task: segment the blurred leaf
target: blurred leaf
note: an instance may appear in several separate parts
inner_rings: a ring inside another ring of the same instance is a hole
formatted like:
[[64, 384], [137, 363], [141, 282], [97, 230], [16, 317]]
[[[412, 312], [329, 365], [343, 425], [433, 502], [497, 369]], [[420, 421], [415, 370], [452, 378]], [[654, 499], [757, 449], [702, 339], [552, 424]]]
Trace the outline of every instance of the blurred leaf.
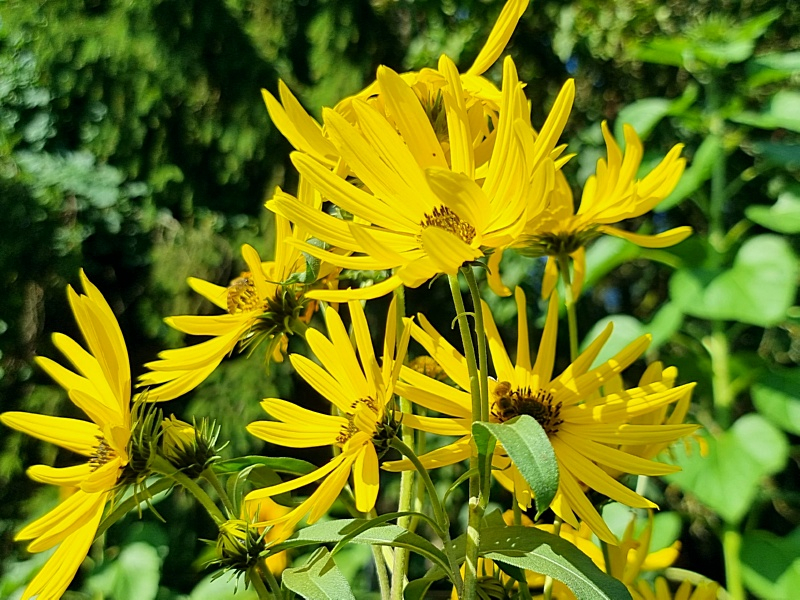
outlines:
[[800, 528], [797, 528], [785, 537], [781, 538], [770, 532], [764, 531], [748, 531], [743, 538], [741, 552], [744, 584], [758, 597], [773, 600], [792, 600], [797, 597], [797, 593], [800, 588]]
[[586, 277], [584, 285], [585, 288], [591, 287], [616, 267], [639, 256], [642, 250], [640, 247], [624, 239], [612, 236], [603, 236], [590, 245], [586, 253]]
[[630, 600], [631, 596], [624, 584], [604, 573], [594, 564], [592, 560], [571, 543], [556, 536], [532, 527], [515, 526], [491, 527], [481, 530], [480, 553], [486, 558], [549, 576], [567, 585], [575, 595], [583, 600]]
[[96, 592], [114, 598], [135, 598], [139, 600], [148, 600], [156, 598], [161, 577], [161, 559], [156, 549], [152, 546], [144, 542], [137, 542], [124, 547], [115, 560], [111, 562], [99, 573], [89, 578], [87, 582], [87, 587]]
[[285, 569], [282, 574], [282, 583], [290, 590], [309, 600], [346, 600], [355, 598], [346, 579], [338, 569], [329, 552], [325, 547], [320, 547], [314, 553], [306, 564], [301, 567]]
[[762, 226], [784, 234], [791, 234], [800, 233], [800, 196], [797, 192], [797, 188], [786, 190], [779, 195], [777, 201], [771, 206], [750, 206], [745, 209], [745, 214], [749, 219]]
[[607, 361], [633, 341], [642, 335], [649, 333], [653, 338], [648, 350], [654, 350], [662, 346], [680, 327], [683, 321], [683, 311], [673, 302], [666, 302], [656, 313], [649, 324], [645, 324], [634, 317], [625, 314], [609, 315], [597, 321], [586, 335], [581, 343], [581, 350], [585, 349], [605, 328], [610, 323], [614, 324], [613, 332], [593, 363], [593, 367]]
[[237, 578], [217, 573], [213, 573], [199, 582], [189, 595], [188, 600], [254, 600], [258, 598], [257, 594], [253, 588], [245, 589], [242, 581]]
[[759, 412], [773, 423], [786, 431], [800, 436], [800, 368], [795, 368], [766, 373], [752, 388], [753, 403]]
[[686, 88], [681, 97], [673, 100], [659, 97], [641, 99], [627, 105], [619, 112], [615, 122], [614, 134], [619, 143], [624, 140], [623, 131], [623, 124], [628, 123], [634, 128], [642, 141], [646, 141], [652, 131], [665, 116], [682, 114], [686, 109], [694, 103], [697, 98], [699, 89], [697, 85], [690, 84]]
[[749, 88], [753, 88], [787, 79], [800, 72], [800, 52], [787, 52], [785, 53], [772, 53], [756, 57], [747, 63], [746, 69], [748, 74], [748, 78], [746, 83]]
[[489, 442], [490, 435], [499, 441], [510, 458], [533, 491], [538, 515], [544, 512], [552, 501], [558, 488], [559, 471], [554, 451], [546, 433], [540, 424], [531, 415], [522, 415], [506, 423], [473, 422], [472, 427], [473, 437], [480, 454], [486, 454], [485, 449]]
[[683, 471], [666, 476], [667, 480], [690, 492], [706, 505], [717, 512], [728, 523], [736, 524], [747, 513], [759, 491], [762, 479], [783, 469], [788, 458], [789, 446], [785, 435], [762, 417], [756, 414], [747, 414], [736, 421], [730, 429], [717, 437], [707, 435], [708, 455], [703, 457], [697, 450], [687, 457], [685, 448], [679, 444], [673, 447], [676, 463], [682, 467]]
[[732, 121], [747, 125], [770, 130], [782, 128], [800, 133], [800, 115], [797, 108], [800, 103], [800, 92], [789, 90], [780, 90], [773, 96], [767, 109], [760, 113], [746, 111], [730, 117]]
[[758, 142], [749, 144], [743, 144], [742, 147], [747, 153], [765, 161], [767, 165], [789, 170], [793, 170], [800, 169], [800, 144], [789, 144], [778, 142]]
[[691, 161], [690, 165], [684, 173], [673, 192], [662, 201], [655, 209], [660, 212], [665, 211], [675, 206], [695, 192], [710, 178], [714, 165], [724, 157], [724, 148], [717, 136], [707, 136], [696, 151]]
[[705, 269], [680, 269], [670, 279], [670, 293], [673, 300], [686, 314], [707, 319], [733, 320], [766, 327], [774, 325], [785, 319], [787, 311], [794, 301], [797, 288], [798, 262], [791, 247], [785, 239], [777, 235], [767, 234], [752, 238], [743, 245], [737, 254], [732, 268], [724, 271]]

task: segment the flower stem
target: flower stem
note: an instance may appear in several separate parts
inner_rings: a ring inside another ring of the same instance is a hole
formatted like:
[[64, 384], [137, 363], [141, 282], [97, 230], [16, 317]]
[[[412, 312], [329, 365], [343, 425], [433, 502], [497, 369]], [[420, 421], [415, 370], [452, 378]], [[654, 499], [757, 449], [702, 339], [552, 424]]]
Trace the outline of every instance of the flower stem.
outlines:
[[[473, 452], [470, 457], [469, 467], [475, 474], [470, 477], [469, 488], [469, 513], [466, 537], [465, 570], [463, 591], [457, 588], [459, 598], [466, 600], [475, 600], [477, 596], [477, 563], [480, 538], [480, 527], [483, 515], [484, 501], [481, 486], [477, 453]], [[479, 421], [483, 411], [482, 406], [479, 376], [472, 336], [469, 327], [457, 275], [449, 275], [448, 278], [454, 303], [468, 369], [472, 404], [472, 422]]]
[[375, 546], [371, 546], [371, 549], [376, 567], [376, 574], [378, 579], [381, 597], [382, 600], [389, 600], [390, 596], [390, 583], [387, 571], [387, 567], [381, 547]]
[[254, 567], [253, 567], [249, 578], [258, 596], [259, 600], [270, 600], [274, 597], [267, 589], [261, 572], [267, 573], [271, 576], [273, 576], [262, 560]]
[[205, 469], [201, 475], [213, 487], [228, 513], [230, 517], [234, 517], [237, 515], [233, 505], [224, 488], [215, 473], [212, 466], [208, 468]]
[[178, 470], [165, 459], [159, 456], [153, 462], [152, 467], [153, 471], [170, 478], [192, 494], [205, 509], [217, 525], [224, 523], [226, 518], [210, 497], [197, 483], [182, 472]]
[[457, 559], [452, 553], [452, 546], [449, 531], [449, 520], [447, 514], [442, 505], [435, 487], [427, 470], [421, 463], [415, 453], [396, 436], [391, 442], [391, 446], [412, 462], [426, 487], [433, 507], [434, 517], [439, 529], [437, 533], [442, 540], [444, 549], [452, 572], [451, 580], [454, 582], [460, 598], [463, 584]]
[[726, 586], [728, 593], [732, 600], [745, 600], [746, 596], [742, 578], [742, 569], [740, 555], [742, 540], [742, 536], [736, 525], [726, 524], [724, 529], [722, 541], [725, 564]]
[[[402, 600], [404, 587], [407, 581], [407, 573], [410, 555], [409, 548], [395, 548], [392, 572], [391, 593], [391, 600]], [[405, 512], [411, 510], [413, 501], [415, 470], [402, 471], [400, 478], [400, 490], [398, 504], [398, 512]], [[397, 341], [399, 342], [403, 329], [403, 318], [405, 314], [405, 308], [404, 285], [394, 290], [397, 313]], [[413, 448], [415, 444], [415, 437], [414, 430], [405, 424], [401, 424], [401, 436], [405, 445]], [[408, 398], [399, 397], [400, 412], [409, 414], [413, 412], [412, 404]], [[397, 520], [397, 525], [409, 530], [412, 526], [412, 520], [410, 516], [404, 516]]]
[[[554, 581], [552, 577], [548, 576], [545, 579], [543, 590], [543, 600], [550, 600], [552, 596], [552, 593]], [[556, 515], [554, 519], [553, 528], [553, 534], [559, 537], [562, 523], [562, 519]]]
[[482, 304], [479, 290], [473, 269], [464, 267], [463, 271], [471, 293], [474, 312], [475, 332], [478, 349], [480, 394], [481, 406], [480, 421], [489, 421], [488, 382], [488, 361], [485, 331], [483, 319]]
[[563, 254], [558, 256], [559, 268], [565, 290], [565, 303], [567, 312], [570, 346], [570, 359], [573, 363], [578, 355], [578, 337], [577, 320], [575, 308], [575, 304], [576, 298], [573, 297], [570, 272], [569, 257]]

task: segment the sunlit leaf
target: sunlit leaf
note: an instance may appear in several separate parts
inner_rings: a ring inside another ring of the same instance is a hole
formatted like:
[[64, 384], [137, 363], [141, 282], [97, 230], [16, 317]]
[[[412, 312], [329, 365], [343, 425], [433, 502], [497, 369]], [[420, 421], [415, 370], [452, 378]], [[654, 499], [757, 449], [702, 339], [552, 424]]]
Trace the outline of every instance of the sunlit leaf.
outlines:
[[795, 598], [800, 587], [800, 528], [796, 528], [788, 535], [782, 538], [770, 532], [764, 531], [750, 531], [745, 534], [742, 542], [741, 557], [744, 583], [758, 598], [787, 599]]
[[748, 206], [745, 210], [745, 214], [749, 219], [762, 226], [784, 234], [793, 234], [800, 233], [800, 194], [798, 188], [786, 189], [779, 195], [777, 201], [771, 206], [762, 206], [758, 205]]
[[488, 445], [490, 436], [495, 438], [502, 444], [505, 451], [533, 491], [538, 515], [547, 510], [558, 488], [558, 466], [553, 448], [542, 426], [530, 415], [522, 415], [513, 420], [503, 423], [474, 422], [472, 426], [473, 438], [479, 452]]
[[285, 569], [282, 574], [282, 583], [290, 590], [308, 600], [346, 600], [355, 598], [346, 579], [339, 570], [328, 550], [324, 547], [319, 547], [304, 566], [300, 567]]
[[800, 367], [767, 373], [752, 388], [753, 403], [759, 412], [774, 424], [788, 432], [800, 436]]
[[705, 182], [709, 180], [714, 166], [724, 155], [724, 150], [718, 136], [707, 136], [697, 149], [692, 157], [688, 167], [672, 193], [668, 196], [656, 207], [656, 211], [665, 211], [679, 203], [699, 189]]

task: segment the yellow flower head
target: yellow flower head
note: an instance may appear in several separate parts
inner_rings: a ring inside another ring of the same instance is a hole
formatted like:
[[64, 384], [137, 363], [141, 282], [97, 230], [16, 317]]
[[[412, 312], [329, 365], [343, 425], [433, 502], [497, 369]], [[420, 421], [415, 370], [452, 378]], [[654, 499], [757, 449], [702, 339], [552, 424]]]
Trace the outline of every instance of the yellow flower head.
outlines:
[[[547, 433], [554, 449], [559, 468], [559, 487], [551, 508], [563, 520], [578, 529], [578, 516], [603, 540], [613, 544], [618, 542], [587, 497], [584, 489], [589, 488], [629, 506], [655, 509], [654, 504], [623, 485], [607, 473], [606, 468], [617, 469], [623, 473], [661, 475], [674, 472], [677, 468], [639, 457], [619, 449], [620, 444], [648, 444], [675, 440], [694, 431], [697, 426], [680, 424], [636, 425], [630, 422], [637, 417], [678, 401], [694, 384], [671, 388], [671, 382], [657, 381], [643, 386], [606, 392], [604, 385], [640, 357], [649, 343], [649, 336], [642, 336], [609, 360], [593, 368], [592, 364], [610, 335], [612, 324], [570, 365], [558, 376], [553, 376], [557, 327], [558, 301], [555, 294], [551, 298], [537, 358], [531, 363], [524, 293], [517, 287], [518, 337], [516, 364], [512, 364], [487, 305], [483, 305], [489, 347], [497, 379], [489, 381], [491, 421], [501, 423], [523, 414], [533, 416]], [[412, 335], [441, 366], [461, 390], [431, 379], [410, 369], [403, 369], [397, 393], [424, 407], [451, 416], [444, 418], [403, 415], [404, 424], [437, 434], [461, 436], [458, 441], [419, 457], [425, 467], [435, 468], [464, 460], [470, 456], [471, 402], [468, 373], [465, 359], [420, 315], [421, 328], [412, 324]], [[526, 509], [531, 503], [531, 491], [509, 458], [498, 447], [494, 461], [498, 481], [514, 492], [520, 505]], [[406, 460], [383, 465], [390, 471], [411, 468]]]
[[257, 507], [264, 499], [299, 488], [324, 478], [317, 490], [306, 500], [287, 514], [261, 522], [260, 526], [274, 526], [276, 540], [288, 537], [300, 521], [308, 515], [308, 523], [313, 523], [326, 513], [347, 483], [351, 470], [353, 474], [355, 502], [358, 510], [366, 513], [373, 509], [379, 489], [379, 455], [385, 451], [397, 425], [386, 406], [392, 402], [394, 390], [410, 336], [410, 319], [403, 318], [404, 328], [398, 342], [396, 303], [391, 304], [386, 322], [382, 365], [376, 360], [365, 315], [359, 302], [350, 302], [349, 306], [358, 352], [353, 348], [340, 316], [329, 308], [325, 313], [329, 338], [314, 329], [307, 332], [307, 342], [322, 366], [301, 355], [290, 354], [291, 364], [307, 382], [338, 409], [340, 415], [320, 414], [280, 399], [265, 399], [261, 406], [277, 421], [257, 421], [246, 427], [250, 433], [273, 444], [298, 448], [333, 445], [342, 451], [327, 464], [309, 474], [281, 484], [251, 492], [246, 498], [247, 506]]
[[[267, 355], [277, 362], [281, 362], [288, 343], [287, 335], [304, 330], [314, 306], [303, 293], [314, 281], [283, 284], [294, 274], [303, 274], [306, 270], [306, 259], [287, 242], [292, 239], [305, 240], [309, 234], [301, 228], [292, 228], [287, 220], [276, 215], [275, 260], [263, 263], [258, 253], [252, 246], [245, 244], [242, 248], [242, 255], [248, 269], [226, 287], [191, 277], [188, 282], [192, 289], [228, 314], [205, 316], [175, 316], [164, 319], [170, 326], [188, 335], [211, 336], [208, 340], [195, 345], [161, 352], [158, 359], [144, 365], [150, 370], [139, 378], [139, 387], [150, 386], [147, 399], [159, 401], [173, 399], [190, 391], [207, 378], [227, 355], [231, 354], [238, 343], [243, 349], [265, 341], [269, 344]], [[318, 209], [321, 199], [301, 181], [301, 200]], [[327, 265], [316, 274], [317, 281], [323, 284], [337, 272]]]
[[[553, 178], [540, 211], [529, 212], [527, 223], [523, 234], [514, 245], [519, 252], [531, 256], [548, 256], [542, 292], [547, 299], [555, 285], [558, 272], [558, 257], [571, 257], [574, 265], [572, 284], [574, 298], [579, 295], [585, 271], [585, 245], [603, 233], [622, 238], [646, 248], [664, 248], [679, 243], [692, 233], [691, 227], [680, 227], [655, 235], [644, 235], [629, 232], [610, 225], [624, 220], [640, 216], [651, 210], [675, 188], [685, 168], [685, 159], [680, 157], [682, 144], [675, 145], [663, 160], [643, 178], [638, 179], [637, 174], [643, 154], [643, 146], [633, 127], [624, 124], [625, 149], [624, 154], [608, 129], [607, 123], [603, 121], [602, 130], [607, 149], [607, 158], [598, 160], [596, 171], [585, 183], [579, 209], [575, 211], [571, 189], [560, 172]], [[507, 296], [510, 292], [495, 285], [496, 292]], [[532, 202], [539, 202], [541, 197], [533, 197]]]
[[28, 469], [28, 475], [36, 481], [76, 490], [52, 510], [21, 530], [14, 539], [29, 540], [28, 552], [40, 552], [59, 546], [25, 590], [23, 600], [36, 596], [40, 598], [60, 598], [69, 585], [92, 543], [105, 506], [129, 460], [128, 445], [131, 434], [131, 379], [128, 355], [122, 333], [111, 309], [97, 288], [80, 272], [85, 295], [80, 295], [68, 286], [69, 302], [89, 351], [64, 334], [53, 334], [53, 343], [76, 369], [70, 370], [47, 358], [37, 356], [36, 363], [68, 392], [70, 400], [89, 417], [91, 421], [20, 412], [7, 412], [0, 415], [0, 421], [8, 426], [86, 457], [86, 462], [75, 466], [56, 468], [37, 464]]
[[652, 583], [640, 580], [635, 588], [630, 588], [633, 600], [715, 600], [720, 587], [716, 582], [705, 580], [695, 584], [687, 580], [682, 581], [673, 594], [667, 581], [664, 577], [659, 577]]

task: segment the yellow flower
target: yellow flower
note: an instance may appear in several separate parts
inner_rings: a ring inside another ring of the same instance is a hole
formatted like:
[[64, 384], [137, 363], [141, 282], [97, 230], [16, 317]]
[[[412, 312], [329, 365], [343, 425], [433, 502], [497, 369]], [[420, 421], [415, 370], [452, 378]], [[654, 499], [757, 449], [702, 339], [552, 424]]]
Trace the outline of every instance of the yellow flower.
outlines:
[[131, 394], [130, 365], [124, 340], [114, 314], [100, 292], [81, 271], [81, 279], [85, 295], [80, 295], [68, 286], [68, 297], [74, 315], [88, 347], [88, 351], [64, 334], [53, 334], [53, 342], [75, 368], [74, 372], [47, 358], [37, 356], [36, 363], [68, 392], [70, 400], [89, 417], [91, 421], [20, 412], [7, 412], [0, 415], [0, 421], [8, 426], [86, 457], [87, 462], [61, 469], [39, 464], [28, 468], [28, 475], [36, 481], [75, 490], [56, 507], [20, 531], [14, 539], [31, 540], [27, 551], [40, 552], [59, 546], [25, 590], [23, 600], [36, 596], [41, 600], [61, 598], [91, 546], [105, 506], [129, 460], [128, 445], [131, 434], [130, 398]]
[[[250, 511], [249, 518], [250, 522], [257, 523], [269, 522], [287, 515], [291, 509], [278, 504], [268, 497], [261, 497], [257, 503], [253, 503], [248, 507]], [[267, 568], [274, 574], [278, 575], [282, 573], [288, 565], [288, 558], [287, 551], [268, 554], [266, 561]], [[264, 535], [264, 539], [267, 549], [271, 545], [281, 541], [279, 538], [280, 528], [270, 527]], [[259, 528], [262, 533], [264, 528]], [[291, 534], [289, 530], [286, 535]]]
[[658, 576], [653, 584], [640, 579], [636, 588], [630, 588], [633, 600], [715, 600], [720, 586], [715, 582], [707, 580], [701, 581], [695, 585], [687, 580], [682, 581], [673, 595], [666, 579]]
[[[525, 296], [517, 287], [518, 337], [516, 365], [511, 363], [487, 305], [483, 305], [489, 348], [497, 378], [489, 381], [491, 421], [502, 423], [524, 413], [533, 416], [545, 430], [553, 446], [559, 467], [559, 488], [551, 507], [562, 520], [578, 529], [578, 516], [604, 541], [614, 544], [618, 542], [587, 497], [584, 486], [629, 506], [655, 509], [654, 505], [607, 474], [606, 467], [640, 475], [661, 475], [674, 472], [675, 467], [651, 461], [617, 449], [618, 444], [648, 444], [675, 440], [696, 430], [695, 425], [633, 425], [631, 419], [680, 400], [694, 383], [674, 388], [661, 381], [626, 390], [604, 391], [604, 384], [640, 357], [649, 343], [649, 336], [642, 336], [609, 360], [594, 368], [590, 367], [611, 333], [611, 325], [569, 366], [558, 377], [553, 377], [557, 327], [558, 299], [552, 294], [537, 358], [531, 366]], [[439, 364], [461, 390], [429, 378], [410, 369], [403, 369], [397, 392], [423, 407], [451, 416], [442, 418], [403, 414], [403, 423], [435, 434], [461, 436], [460, 440], [419, 457], [424, 466], [434, 468], [462, 461], [470, 456], [471, 400], [468, 372], [465, 359], [420, 315], [421, 326], [412, 325], [412, 335]], [[498, 447], [494, 461], [498, 481], [514, 492], [520, 505], [526, 508], [531, 505], [531, 491], [508, 457]], [[383, 465], [390, 471], [410, 468], [406, 460]]]
[[[572, 284], [574, 298], [579, 295], [585, 272], [585, 245], [601, 233], [620, 237], [640, 246], [650, 248], [664, 248], [679, 243], [692, 233], [691, 227], [683, 226], [655, 235], [644, 235], [629, 232], [610, 225], [624, 220], [640, 216], [651, 210], [675, 189], [685, 167], [685, 159], [680, 157], [682, 144], [676, 145], [656, 167], [640, 180], [636, 178], [643, 154], [643, 145], [631, 125], [624, 125], [625, 149], [623, 153], [608, 129], [607, 124], [603, 121], [602, 130], [607, 148], [607, 159], [598, 159], [596, 172], [585, 183], [579, 208], [575, 213], [572, 193], [562, 174], [558, 172], [543, 210], [529, 216], [524, 233], [514, 247], [521, 253], [532, 256], [548, 256], [542, 293], [544, 298], [548, 297], [556, 283], [558, 272], [558, 257], [572, 257], [574, 272]], [[494, 284], [495, 292], [509, 296], [510, 291]]]
[[[242, 348], [251, 347], [266, 340], [269, 345], [267, 356], [279, 363], [288, 344], [287, 335], [304, 330], [314, 306], [304, 295], [304, 291], [313, 281], [282, 284], [296, 273], [304, 274], [307, 263], [302, 254], [287, 243], [291, 239], [306, 240], [309, 234], [301, 228], [292, 228], [287, 220], [276, 215], [275, 260], [263, 263], [256, 249], [246, 244], [242, 248], [242, 255], [248, 269], [225, 288], [197, 278], [189, 278], [188, 283], [193, 290], [220, 308], [226, 310], [228, 314], [208, 316], [176, 316], [165, 319], [168, 325], [188, 335], [213, 336], [208, 340], [188, 347], [166, 350], [159, 354], [160, 360], [150, 362], [145, 365], [150, 370], [139, 378], [139, 387], [149, 386], [148, 399], [161, 401], [175, 398], [192, 390], [209, 376], [225, 357], [239, 344]], [[318, 210], [322, 200], [301, 180], [301, 201]], [[328, 265], [315, 275], [321, 283], [336, 273]]]
[[395, 72], [383, 66], [378, 69], [381, 98], [394, 118], [394, 122], [361, 99], [351, 101], [357, 122], [353, 125], [333, 109], [324, 111], [326, 131], [360, 186], [346, 180], [311, 156], [296, 152], [291, 157], [297, 169], [323, 196], [356, 218], [350, 222], [307, 208], [286, 194], [277, 194], [266, 206], [312, 232], [314, 236], [336, 247], [362, 256], [344, 256], [304, 243], [294, 244], [310, 255], [343, 268], [366, 270], [395, 270], [393, 275], [379, 284], [359, 290], [315, 290], [308, 293], [309, 298], [331, 301], [377, 298], [402, 284], [415, 288], [439, 273], [455, 274], [463, 264], [484, 256], [484, 250], [510, 245], [521, 233], [532, 188], [544, 189], [548, 174], [553, 168], [552, 153], [571, 106], [573, 86], [568, 82], [541, 134], [532, 143], [537, 162], [524, 161], [519, 129], [530, 129], [526, 101], [512, 60], [506, 58], [499, 120], [493, 133], [492, 150], [485, 165], [478, 166], [476, 146], [488, 135], [481, 124], [468, 116], [461, 80], [453, 62], [443, 55], [438, 66], [449, 87], [442, 93], [447, 125], [447, 152], [440, 142], [436, 131], [413, 89]]
[[[487, 118], [491, 118], [496, 125], [501, 94], [493, 84], [480, 76], [496, 62], [507, 44], [518, 22], [528, 5], [528, 0], [508, 0], [501, 12], [486, 43], [468, 71], [460, 75], [460, 81], [465, 93], [465, 106], [476, 133], [487, 126]], [[339, 153], [328, 137], [325, 129], [305, 111], [284, 83], [279, 80], [279, 92], [280, 102], [266, 90], [261, 91], [272, 122], [296, 150], [303, 152], [331, 169], [337, 167], [340, 159]], [[444, 128], [443, 93], [448, 92], [448, 80], [443, 73], [434, 69], [423, 69], [422, 71], [404, 73], [399, 76], [414, 90], [433, 122], [439, 122]], [[379, 81], [375, 81], [360, 92], [343, 100], [334, 109], [351, 122], [356, 120], [353, 105], [353, 100], [368, 101], [393, 121], [381, 97], [381, 85]], [[494, 136], [486, 129], [486, 140], [476, 140], [479, 146], [488, 141], [493, 142]], [[491, 148], [477, 149], [479, 165], [482, 156], [486, 156]]]
[[328, 309], [325, 314], [329, 338], [315, 330], [309, 330], [306, 340], [322, 367], [302, 355], [292, 354], [289, 359], [296, 370], [308, 383], [337, 408], [341, 415], [320, 414], [280, 399], [265, 399], [261, 406], [278, 421], [257, 421], [246, 427], [250, 433], [273, 444], [298, 448], [333, 445], [342, 451], [327, 464], [309, 474], [284, 483], [251, 492], [245, 499], [249, 507], [258, 506], [264, 499], [325, 479], [311, 496], [287, 514], [261, 522], [260, 526], [273, 525], [276, 539], [287, 538], [302, 519], [308, 515], [308, 523], [313, 523], [326, 513], [346, 484], [352, 469], [356, 509], [365, 513], [374, 509], [379, 487], [379, 454], [385, 452], [397, 426], [389, 409], [410, 335], [410, 319], [403, 319], [404, 328], [396, 348], [397, 326], [396, 304], [392, 301], [386, 322], [382, 365], [378, 363], [373, 350], [366, 318], [360, 303], [352, 301], [349, 305], [358, 353], [354, 350], [341, 319], [335, 311]]

